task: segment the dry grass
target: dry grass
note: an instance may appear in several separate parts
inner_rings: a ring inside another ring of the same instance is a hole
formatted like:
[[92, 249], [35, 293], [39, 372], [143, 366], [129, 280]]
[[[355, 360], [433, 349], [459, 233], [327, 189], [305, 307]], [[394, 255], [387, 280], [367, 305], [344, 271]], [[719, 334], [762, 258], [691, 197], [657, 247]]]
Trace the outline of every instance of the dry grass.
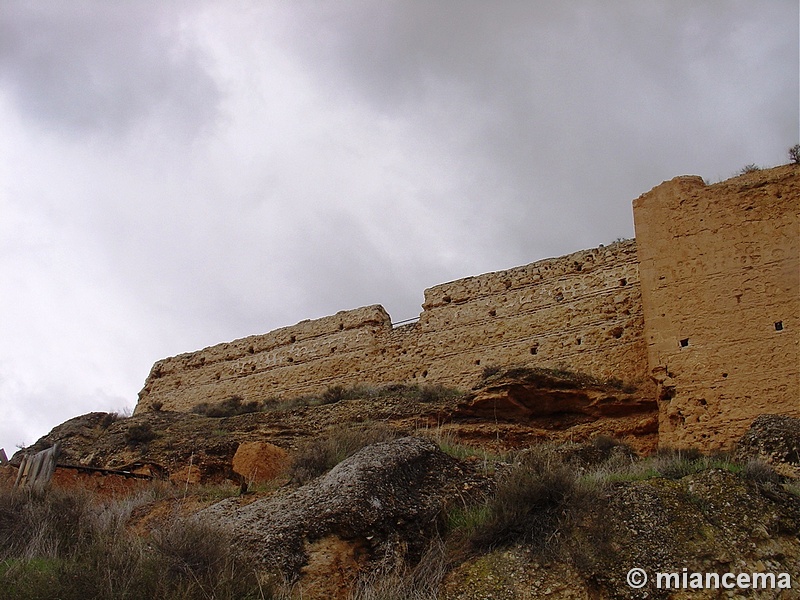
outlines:
[[489, 550], [518, 543], [522, 543], [540, 550], [548, 549], [559, 542], [570, 525], [572, 510], [577, 507], [585, 495], [575, 470], [562, 461], [560, 457], [547, 447], [541, 446], [523, 454], [512, 468], [498, 478], [495, 493], [487, 501], [487, 514], [483, 523], [477, 524], [471, 541], [479, 550]]
[[141, 537], [126, 529], [133, 508], [153, 499], [150, 493], [113, 502], [97, 503], [88, 493], [53, 489], [43, 492], [0, 490], [0, 599], [60, 598], [64, 600], [158, 598], [182, 600], [216, 598], [222, 599], [271, 598], [259, 583], [252, 565], [234, 547], [224, 531], [215, 530], [195, 521], [174, 520], [165, 531]]
[[419, 562], [414, 567], [404, 566], [392, 568], [382, 572], [373, 573], [360, 577], [349, 596], [349, 600], [436, 600], [439, 596], [440, 587], [450, 568], [448, 557], [449, 552], [446, 543], [437, 536], [430, 544]]
[[307, 442], [296, 452], [290, 471], [291, 480], [298, 484], [303, 484], [323, 474], [342, 461], [368, 445], [397, 438], [399, 433], [387, 425], [380, 423], [373, 423], [362, 425], [344, 425], [331, 428], [323, 435]]
[[[268, 579], [236, 546], [228, 533], [193, 519], [168, 518], [166, 525], [151, 533], [136, 533], [130, 529], [131, 516], [155, 501], [173, 498], [163, 484], [156, 483], [138, 494], [122, 500], [99, 502], [87, 492], [0, 490], [0, 600], [59, 598], [67, 600], [155, 598], [188, 600], [203, 599], [292, 598], [292, 588], [278, 578]], [[520, 544], [545, 557], [568, 556], [575, 563], [596, 564], [601, 546], [615, 535], [603, 519], [596, 520], [597, 531], [586, 532], [577, 527], [578, 519], [618, 482], [654, 478], [678, 478], [707, 469], [725, 469], [760, 487], [775, 486], [782, 481], [768, 465], [759, 461], [736, 462], [724, 455], [705, 456], [693, 451], [664, 450], [644, 460], [631, 455], [624, 446], [609, 438], [599, 438], [581, 450], [542, 445], [496, 461], [495, 483], [479, 496], [453, 504], [442, 518], [440, 531], [417, 564], [397, 564], [361, 576], [349, 597], [353, 600], [393, 599], [434, 600], [449, 569], [480, 552]], [[319, 475], [368, 444], [395, 438], [398, 434], [385, 424], [334, 427], [299, 452], [292, 472], [297, 483]], [[473, 450], [461, 448], [458, 441], [440, 432], [439, 442], [474, 460]], [[783, 484], [790, 493], [799, 494], [796, 484]]]
[[233, 395], [218, 403], [212, 404], [205, 402], [200, 403], [193, 408], [192, 412], [206, 416], [216, 418], [229, 417], [261, 411], [262, 406], [258, 401], [245, 402], [243, 398], [237, 395]]

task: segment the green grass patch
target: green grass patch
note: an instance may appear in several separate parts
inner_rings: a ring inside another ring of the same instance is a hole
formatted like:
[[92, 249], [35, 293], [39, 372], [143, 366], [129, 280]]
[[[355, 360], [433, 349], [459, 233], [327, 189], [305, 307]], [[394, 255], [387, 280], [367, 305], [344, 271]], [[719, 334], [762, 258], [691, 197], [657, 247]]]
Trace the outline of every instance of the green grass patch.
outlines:
[[472, 504], [474, 505], [461, 506], [454, 508], [447, 513], [446, 523], [447, 529], [450, 532], [457, 530], [471, 536], [480, 528], [486, 525], [492, 514], [488, 505], [484, 503]]

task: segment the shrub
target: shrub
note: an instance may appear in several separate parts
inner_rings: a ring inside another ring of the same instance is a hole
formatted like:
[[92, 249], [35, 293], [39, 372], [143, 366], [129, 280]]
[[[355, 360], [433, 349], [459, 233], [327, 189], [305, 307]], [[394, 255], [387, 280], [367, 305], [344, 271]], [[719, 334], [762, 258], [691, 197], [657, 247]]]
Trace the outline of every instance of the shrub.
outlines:
[[363, 426], [338, 426], [329, 430], [324, 436], [310, 440], [299, 449], [293, 460], [290, 472], [292, 480], [296, 483], [303, 484], [324, 473], [346, 458], [354, 454], [362, 448], [375, 443], [392, 440], [398, 438], [398, 433], [387, 425], [383, 424], [370, 424]]
[[104, 414], [99, 423], [99, 425], [102, 429], [106, 429], [116, 422], [123, 418], [119, 413], [115, 412], [110, 412]]
[[167, 529], [153, 533], [152, 539], [163, 569], [171, 578], [184, 583], [175, 587], [184, 588], [199, 587], [202, 592], [209, 597], [219, 597], [223, 589], [226, 597], [239, 597], [258, 587], [254, 572], [243, 556], [235, 550], [232, 538], [226, 531], [194, 519], [176, 520]]
[[83, 600], [87, 598], [122, 600], [145, 598], [179, 598], [184, 600], [214, 598], [262, 598], [254, 569], [247, 558], [235, 551], [227, 533], [193, 521], [174, 521], [162, 532], [139, 536], [127, 530], [127, 521], [136, 503], [148, 501], [146, 496], [99, 504], [87, 492], [65, 491], [54, 488], [45, 493], [16, 490], [0, 490], [0, 599], [16, 599], [59, 598], [65, 600]]
[[755, 458], [747, 461], [743, 466], [742, 475], [749, 480], [758, 483], [779, 483], [781, 480], [780, 476], [773, 468], [770, 464], [760, 459]]
[[484, 524], [477, 526], [472, 542], [479, 549], [486, 550], [509, 546], [516, 543], [524, 543], [539, 551], [551, 548], [559, 541], [563, 531], [568, 525], [572, 510], [581, 498], [582, 494], [575, 471], [560, 460], [556, 454], [543, 447], [537, 447], [526, 453], [518, 463], [498, 481], [495, 493], [488, 501], [489, 515]]
[[497, 374], [501, 372], [501, 367], [494, 365], [490, 365], [485, 367], [484, 368], [482, 374], [482, 379], [488, 379]]
[[138, 424], [134, 424], [129, 426], [124, 435], [126, 443], [131, 446], [135, 446], [141, 444], [145, 444], [151, 441], [157, 437], [157, 434], [153, 430], [149, 423], [142, 423]]
[[235, 416], [248, 413], [258, 412], [262, 406], [257, 401], [245, 402], [241, 396], [233, 395], [217, 404], [211, 404], [207, 402], [203, 402], [195, 406], [191, 411], [195, 413], [214, 418], [219, 418]]
[[419, 388], [419, 402], [431, 403], [448, 399], [460, 395], [458, 391], [451, 388], [448, 388], [441, 384], [427, 384]]
[[761, 169], [760, 167], [753, 163], [746, 165], [739, 171], [739, 175], [760, 171]]
[[607, 453], [618, 446], [623, 445], [619, 440], [606, 435], [600, 434], [591, 439], [591, 445], [602, 453]]
[[38, 557], [51, 558], [64, 549], [79, 546], [86, 538], [86, 506], [88, 502], [88, 493], [68, 493], [58, 489], [48, 490], [29, 490], [11, 489], [0, 492], [0, 559], [11, 557], [30, 559]]
[[360, 575], [348, 599], [353, 600], [436, 600], [440, 597], [440, 588], [448, 572], [447, 549], [445, 543], [437, 537], [430, 543], [417, 564], [413, 568], [403, 565], [380, 569]]
[[346, 398], [346, 389], [341, 385], [334, 385], [328, 387], [322, 395], [320, 399], [322, 404], [329, 404], [336, 403]]
[[791, 162], [795, 164], [800, 164], [800, 144], [796, 144], [789, 149], [788, 152]]
[[656, 454], [647, 461], [652, 471], [661, 476], [670, 479], [678, 479], [701, 470], [705, 467], [702, 454], [698, 449], [683, 449], [661, 448]]

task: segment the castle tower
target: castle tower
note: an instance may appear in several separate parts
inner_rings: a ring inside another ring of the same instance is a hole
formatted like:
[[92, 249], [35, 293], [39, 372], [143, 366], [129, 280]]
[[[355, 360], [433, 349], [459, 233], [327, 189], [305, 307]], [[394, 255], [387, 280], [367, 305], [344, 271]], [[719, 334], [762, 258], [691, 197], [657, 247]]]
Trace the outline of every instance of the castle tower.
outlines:
[[633, 202], [649, 367], [659, 386], [659, 445], [711, 449], [731, 447], [758, 414], [782, 414], [800, 417], [800, 255], [798, 221], [800, 198], [800, 166], [791, 165], [750, 173], [713, 185], [706, 185], [700, 177], [679, 177], [663, 183]]

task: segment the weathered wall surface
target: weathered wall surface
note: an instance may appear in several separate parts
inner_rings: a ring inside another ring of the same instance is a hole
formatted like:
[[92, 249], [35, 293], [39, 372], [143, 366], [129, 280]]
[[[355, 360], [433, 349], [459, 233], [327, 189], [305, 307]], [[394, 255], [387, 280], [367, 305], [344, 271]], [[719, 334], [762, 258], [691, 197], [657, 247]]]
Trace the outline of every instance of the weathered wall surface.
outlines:
[[770, 412], [800, 417], [800, 336], [800, 257], [798, 215], [800, 200], [800, 166], [786, 166], [745, 175], [707, 187], [699, 177], [680, 177], [666, 182], [633, 202], [639, 256], [647, 346], [652, 374], [659, 382], [659, 443], [663, 446], [712, 448], [729, 447], [743, 434], [757, 415]]
[[189, 410], [201, 402], [215, 402], [237, 394], [248, 401], [299, 395], [317, 392], [334, 383], [364, 379], [358, 371], [372, 367], [370, 358], [380, 357], [392, 334], [390, 318], [381, 306], [370, 306], [314, 320], [306, 321], [265, 334], [252, 336], [159, 361], [153, 367], [140, 394], [136, 412], [150, 408], [155, 403], [162, 402], [164, 410]]
[[460, 280], [427, 289], [418, 329], [419, 363], [431, 379], [465, 387], [481, 374], [485, 366], [523, 365], [556, 368], [561, 367], [590, 374], [602, 379], [611, 378], [647, 385], [646, 351], [643, 341], [643, 323], [635, 242], [631, 240], [554, 259], [544, 260], [522, 267]]
[[455, 281], [428, 289], [418, 323], [395, 328], [382, 306], [368, 306], [156, 362], [140, 395], [137, 413], [160, 404], [166, 410], [190, 410], [200, 402], [217, 402], [234, 395], [258, 401], [319, 393], [334, 384], [409, 382], [429, 382], [470, 389], [487, 366], [531, 366], [561, 368], [637, 384], [641, 393], [659, 397], [659, 441], [664, 446], [731, 447], [758, 414], [775, 413], [800, 417], [800, 257], [798, 219], [800, 168], [786, 165], [708, 186], [698, 177], [680, 177], [660, 185], [633, 202], [637, 239], [503, 271]]
[[140, 395], [137, 413], [161, 402], [163, 410], [189, 410], [201, 402], [217, 402], [235, 394], [251, 401], [318, 393], [335, 384], [407, 382], [432, 382], [463, 388], [472, 387], [486, 366], [533, 366], [563, 368], [652, 388], [648, 374], [635, 241], [626, 241], [504, 271], [459, 280], [426, 290], [423, 310], [417, 323], [393, 329], [389, 315], [379, 306], [364, 307], [254, 336], [156, 362]]

